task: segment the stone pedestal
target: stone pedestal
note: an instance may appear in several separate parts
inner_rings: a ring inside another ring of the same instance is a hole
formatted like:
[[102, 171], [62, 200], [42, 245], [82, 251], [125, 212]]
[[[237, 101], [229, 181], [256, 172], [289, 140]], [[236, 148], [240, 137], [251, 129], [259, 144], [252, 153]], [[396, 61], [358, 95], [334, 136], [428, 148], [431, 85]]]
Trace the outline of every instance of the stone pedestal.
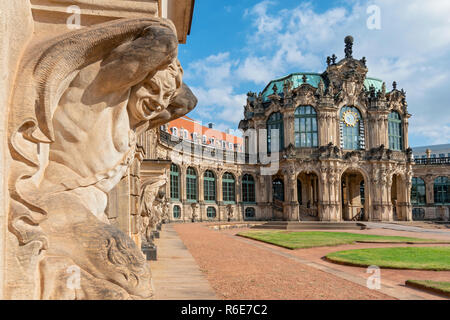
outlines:
[[156, 261], [157, 259], [157, 246], [155, 245], [143, 245], [141, 248], [142, 251], [145, 256], [147, 261]]
[[160, 238], [160, 234], [159, 231], [154, 230], [153, 232], [152, 230], [152, 234], [153, 238], [158, 239]]

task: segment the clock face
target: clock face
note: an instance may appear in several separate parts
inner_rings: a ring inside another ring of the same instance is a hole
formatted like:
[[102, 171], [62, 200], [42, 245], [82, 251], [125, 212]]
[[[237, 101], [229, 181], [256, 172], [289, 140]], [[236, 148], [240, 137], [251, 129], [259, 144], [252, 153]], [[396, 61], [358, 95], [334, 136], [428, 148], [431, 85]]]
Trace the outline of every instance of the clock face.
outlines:
[[357, 124], [358, 118], [357, 114], [356, 113], [349, 110], [350, 111], [345, 112], [343, 116], [343, 120], [347, 126], [351, 126], [353, 127]]

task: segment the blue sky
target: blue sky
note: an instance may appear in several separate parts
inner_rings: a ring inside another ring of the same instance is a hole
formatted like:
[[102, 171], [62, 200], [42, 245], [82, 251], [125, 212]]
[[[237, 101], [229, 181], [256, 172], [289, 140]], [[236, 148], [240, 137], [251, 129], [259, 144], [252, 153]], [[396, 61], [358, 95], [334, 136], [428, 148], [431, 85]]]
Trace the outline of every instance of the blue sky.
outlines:
[[[341, 59], [344, 54], [344, 36], [351, 34], [355, 39], [354, 58], [367, 57], [369, 76], [384, 79], [389, 90], [394, 80], [398, 82], [398, 87], [406, 89], [409, 112], [414, 115], [410, 120], [409, 136], [411, 146], [450, 143], [450, 0], [382, 0], [364, 1], [354, 0], [316, 1], [272, 0], [257, 1], [245, 0], [196, 0], [192, 30], [186, 45], [180, 46], [179, 57], [185, 71], [185, 80], [200, 100], [198, 106], [189, 116], [205, 123], [213, 122], [222, 130], [227, 128], [236, 129], [242, 115], [247, 91], [262, 91], [270, 80], [295, 72], [307, 71], [322, 72], [326, 69], [326, 57], [334, 53]], [[371, 5], [376, 5], [380, 10], [380, 29], [368, 28], [367, 22], [374, 14], [366, 12]]]

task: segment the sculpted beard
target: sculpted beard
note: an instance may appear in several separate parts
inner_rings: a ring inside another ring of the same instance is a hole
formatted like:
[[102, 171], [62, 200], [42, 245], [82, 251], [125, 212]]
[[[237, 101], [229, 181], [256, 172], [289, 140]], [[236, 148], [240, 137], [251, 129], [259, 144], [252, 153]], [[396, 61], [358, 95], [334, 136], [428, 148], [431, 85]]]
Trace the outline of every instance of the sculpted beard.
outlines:
[[131, 114], [137, 121], [148, 121], [154, 119], [169, 106], [178, 89], [181, 87], [182, 83], [183, 71], [179, 62], [176, 58], [168, 67], [163, 70], [158, 71], [154, 74], [149, 76], [141, 82], [132, 88], [128, 106]]

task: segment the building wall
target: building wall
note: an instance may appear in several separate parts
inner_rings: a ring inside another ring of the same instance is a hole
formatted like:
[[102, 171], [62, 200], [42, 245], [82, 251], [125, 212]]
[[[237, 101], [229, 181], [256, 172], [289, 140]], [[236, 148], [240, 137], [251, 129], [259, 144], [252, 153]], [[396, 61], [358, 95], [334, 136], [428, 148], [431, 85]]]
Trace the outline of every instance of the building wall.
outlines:
[[[417, 220], [450, 220], [450, 198], [446, 204], [436, 204], [435, 201], [435, 187], [434, 189], [435, 180], [440, 177], [445, 177], [450, 180], [450, 162], [445, 164], [419, 164], [414, 167], [414, 177], [422, 179], [425, 183], [426, 203], [422, 204], [415, 204], [413, 207], [413, 211], [414, 215]], [[447, 191], [449, 194], [450, 189], [449, 185]], [[427, 159], [431, 162], [432, 159]]]

